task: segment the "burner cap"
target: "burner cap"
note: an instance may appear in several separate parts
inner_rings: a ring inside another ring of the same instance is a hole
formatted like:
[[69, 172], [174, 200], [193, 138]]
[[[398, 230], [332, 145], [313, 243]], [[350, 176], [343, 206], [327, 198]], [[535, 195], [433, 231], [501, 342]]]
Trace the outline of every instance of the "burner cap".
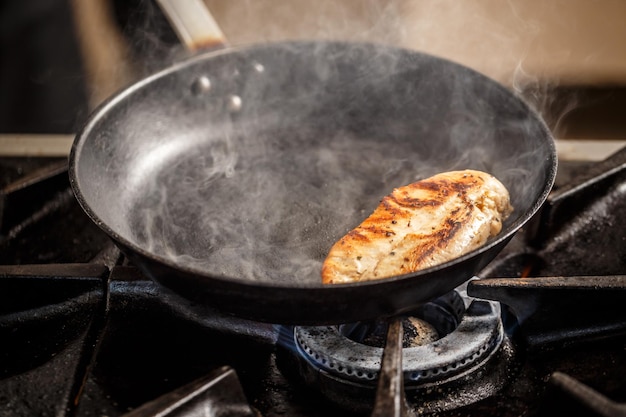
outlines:
[[[403, 364], [406, 387], [448, 379], [465, 372], [481, 363], [497, 349], [503, 338], [503, 331], [500, 315], [499, 303], [469, 298], [463, 290], [455, 290], [450, 294], [430, 303], [421, 310], [419, 319], [428, 322], [443, 336], [434, 341], [403, 349]], [[376, 381], [381, 364], [382, 348], [373, 346], [356, 341], [346, 335], [346, 329], [351, 329], [355, 325], [311, 327], [295, 327], [295, 337], [298, 348], [303, 356], [313, 365], [343, 379], [358, 382]]]

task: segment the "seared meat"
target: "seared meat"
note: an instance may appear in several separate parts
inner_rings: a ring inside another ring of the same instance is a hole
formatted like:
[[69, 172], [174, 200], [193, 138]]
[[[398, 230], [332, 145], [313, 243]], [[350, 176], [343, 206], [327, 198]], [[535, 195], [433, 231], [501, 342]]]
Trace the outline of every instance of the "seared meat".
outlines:
[[322, 267], [322, 283], [346, 283], [385, 278], [412, 272], [446, 262], [482, 246], [489, 237], [498, 234], [501, 230], [503, 221], [512, 211], [508, 191], [501, 182], [491, 175], [480, 171], [467, 170], [442, 173], [415, 183], [395, 189], [391, 194], [383, 198], [380, 204], [368, 218], [333, 245]]

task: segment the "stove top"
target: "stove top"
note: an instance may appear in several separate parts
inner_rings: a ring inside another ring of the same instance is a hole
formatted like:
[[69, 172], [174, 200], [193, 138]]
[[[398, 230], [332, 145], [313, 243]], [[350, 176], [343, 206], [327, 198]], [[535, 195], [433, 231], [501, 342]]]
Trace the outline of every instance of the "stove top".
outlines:
[[[626, 292], [626, 235], [620, 215], [626, 208], [626, 148], [599, 162], [561, 161], [555, 189], [541, 212], [479, 276], [452, 292], [420, 308], [407, 318], [321, 327], [294, 327], [252, 322], [185, 300], [152, 282], [131, 265], [77, 205], [69, 188], [65, 158], [0, 157], [0, 340], [0, 416], [191, 416], [202, 415], [257, 416], [309, 416], [386, 415], [397, 408], [399, 415], [483, 416], [560, 415], [575, 411], [578, 415], [624, 415], [626, 396], [626, 315], [621, 305]], [[423, 338], [407, 342], [407, 334]]]

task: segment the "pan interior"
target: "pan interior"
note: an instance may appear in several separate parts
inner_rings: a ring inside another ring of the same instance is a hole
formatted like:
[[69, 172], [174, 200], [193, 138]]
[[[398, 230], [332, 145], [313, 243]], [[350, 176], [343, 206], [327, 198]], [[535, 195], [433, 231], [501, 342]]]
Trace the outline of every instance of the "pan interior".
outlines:
[[[321, 263], [334, 242], [369, 215], [383, 196], [400, 186], [443, 171], [468, 168], [483, 170], [497, 176], [510, 190], [515, 211], [506, 224], [500, 238], [512, 233], [527, 218], [552, 183], [554, 151], [549, 134], [533, 112], [501, 86], [470, 70], [430, 56], [373, 45], [292, 43], [237, 50], [196, 58], [124, 93], [116, 104], [105, 109], [82, 135], [81, 154], [77, 161], [79, 184], [84, 199], [96, 217], [127, 245], [173, 265], [212, 276], [291, 286], [320, 286]], [[211, 78], [211, 90], [200, 92], [192, 86], [202, 75]]]

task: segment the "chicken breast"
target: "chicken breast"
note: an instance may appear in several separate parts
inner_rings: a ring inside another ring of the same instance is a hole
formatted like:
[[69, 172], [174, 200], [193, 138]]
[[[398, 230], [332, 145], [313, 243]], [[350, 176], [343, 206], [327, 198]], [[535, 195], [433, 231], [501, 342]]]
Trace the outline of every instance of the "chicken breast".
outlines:
[[322, 268], [322, 282], [327, 284], [348, 283], [385, 278], [408, 273], [440, 264], [465, 254], [483, 245], [488, 239], [501, 231], [503, 222], [513, 210], [508, 191], [503, 184], [490, 174], [473, 170], [447, 172], [398, 188], [384, 198], [374, 212], [357, 227], [348, 233], [332, 246]]

